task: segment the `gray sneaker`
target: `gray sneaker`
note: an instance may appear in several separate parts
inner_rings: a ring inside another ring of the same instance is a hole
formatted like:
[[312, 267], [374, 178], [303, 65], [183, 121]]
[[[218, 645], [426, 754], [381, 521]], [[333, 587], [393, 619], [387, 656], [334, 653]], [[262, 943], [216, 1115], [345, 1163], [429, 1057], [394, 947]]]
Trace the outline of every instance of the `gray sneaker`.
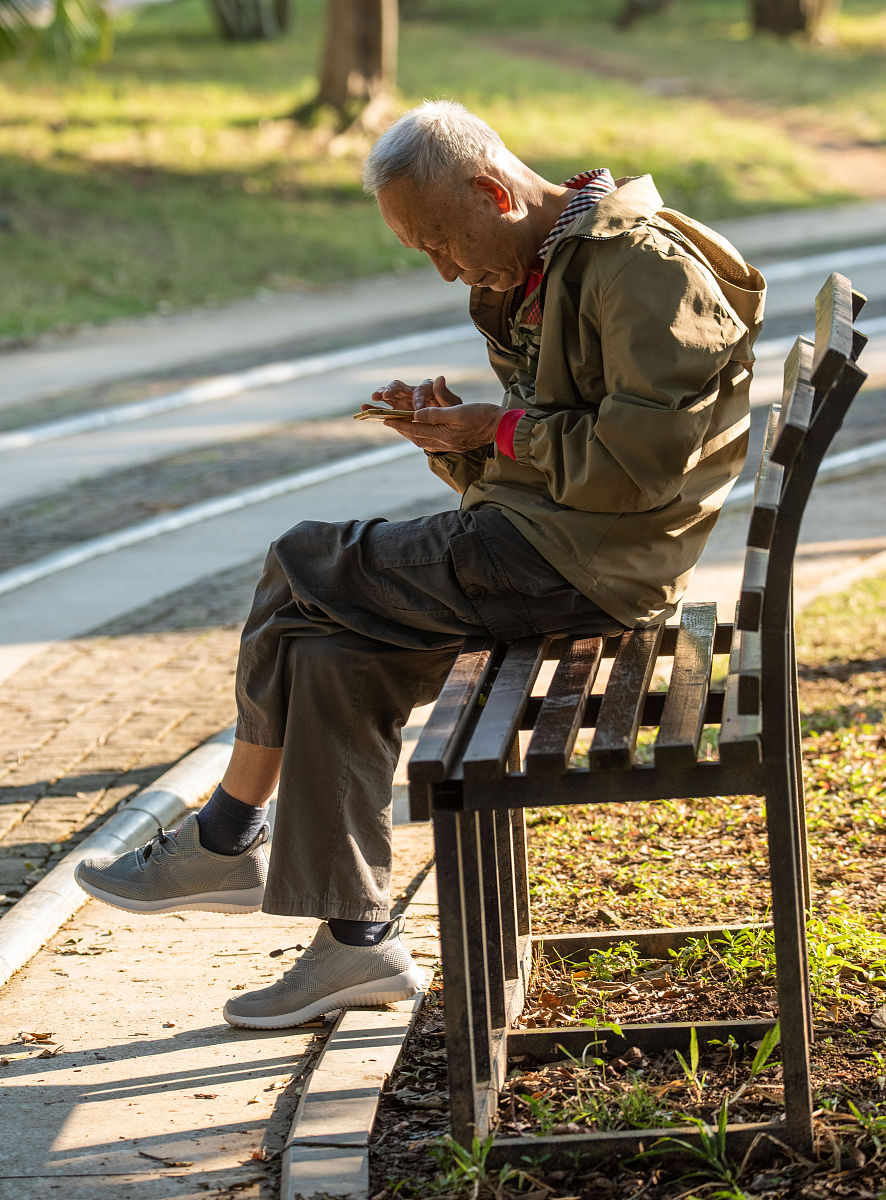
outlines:
[[406, 922], [401, 917], [394, 920], [380, 943], [366, 947], [347, 946], [336, 941], [326, 923], [320, 925], [309, 947], [293, 947], [304, 952], [278, 982], [266, 988], [233, 997], [224, 1007], [223, 1016], [231, 1025], [263, 1029], [294, 1026], [336, 1008], [376, 1006], [408, 998], [425, 987], [425, 976], [399, 939]]
[[175, 833], [160, 830], [148, 844], [116, 858], [83, 859], [75, 869], [75, 879], [88, 894], [118, 908], [138, 913], [172, 913], [187, 910], [199, 910], [228, 913], [250, 913], [261, 909], [268, 864], [263, 846], [269, 835], [269, 827], [265, 825], [249, 848], [240, 854], [229, 856], [210, 852], [201, 845], [196, 814], [190, 814]]

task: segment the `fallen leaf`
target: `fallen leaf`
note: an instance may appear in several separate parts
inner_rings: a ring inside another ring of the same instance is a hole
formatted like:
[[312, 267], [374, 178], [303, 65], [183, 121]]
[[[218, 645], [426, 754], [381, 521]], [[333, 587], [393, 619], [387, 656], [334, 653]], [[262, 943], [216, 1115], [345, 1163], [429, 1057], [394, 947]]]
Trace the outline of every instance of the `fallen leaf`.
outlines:
[[870, 1017], [871, 1023], [875, 1028], [886, 1029], [886, 1006], [881, 1006], [872, 1012]]
[[193, 1095], [195, 1099], [201, 1099], [210, 1100], [218, 1098], [218, 1094], [212, 1093], [197, 1093]]
[[263, 1090], [268, 1091], [276, 1091], [285, 1089], [291, 1081], [291, 1077], [286, 1079], [280, 1079], [273, 1082]]

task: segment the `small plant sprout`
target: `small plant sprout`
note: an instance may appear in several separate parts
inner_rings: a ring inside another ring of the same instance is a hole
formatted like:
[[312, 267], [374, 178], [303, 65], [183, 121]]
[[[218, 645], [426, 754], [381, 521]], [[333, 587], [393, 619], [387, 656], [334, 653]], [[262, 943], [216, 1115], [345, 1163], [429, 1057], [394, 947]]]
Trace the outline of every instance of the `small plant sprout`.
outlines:
[[696, 1103], [700, 1103], [708, 1073], [703, 1073], [699, 1076], [698, 1070], [699, 1062], [699, 1049], [696, 1028], [692, 1026], [690, 1033], [689, 1058], [688, 1063], [679, 1051], [675, 1051], [678, 1060]]
[[766, 1033], [759, 1046], [751, 1066], [750, 1076], [732, 1096], [730, 1102], [731, 1104], [744, 1093], [746, 1089], [766, 1068], [780, 1040], [780, 1024], [777, 1020], [773, 1027]]
[[481, 1188], [489, 1182], [489, 1173], [486, 1167], [486, 1161], [494, 1139], [490, 1136], [482, 1140], [474, 1137], [470, 1151], [449, 1137], [442, 1138], [438, 1144], [430, 1147], [430, 1152], [441, 1168], [443, 1189], [455, 1190], [470, 1186], [471, 1190], [471, 1200], [477, 1200]]

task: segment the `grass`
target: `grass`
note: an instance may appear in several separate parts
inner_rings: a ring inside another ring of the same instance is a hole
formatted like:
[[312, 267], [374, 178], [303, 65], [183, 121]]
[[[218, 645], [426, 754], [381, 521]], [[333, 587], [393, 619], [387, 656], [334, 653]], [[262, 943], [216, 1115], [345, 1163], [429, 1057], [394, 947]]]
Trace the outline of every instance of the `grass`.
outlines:
[[[204, 0], [172, 0], [121, 17], [113, 59], [60, 80], [46, 65], [5, 64], [0, 72], [0, 240], [5, 278], [0, 300], [0, 340], [26, 339], [42, 332], [146, 312], [218, 303], [265, 289], [310, 286], [419, 265], [388, 233], [360, 188], [359, 169], [365, 143], [330, 143], [330, 130], [298, 128], [286, 116], [312, 93], [321, 33], [322, 0], [301, 0], [291, 34], [271, 44], [225, 44], [217, 39]], [[602, 0], [591, 9], [575, 0], [555, 0], [540, 9], [524, 0], [505, 6], [486, 0], [414, 0], [403, 4], [398, 102], [403, 108], [428, 95], [455, 95], [497, 126], [516, 151], [540, 171], [559, 179], [592, 162], [608, 162], [617, 174], [652, 170], [667, 201], [705, 219], [846, 199], [854, 195], [854, 180], [833, 173], [823, 147], [796, 131], [826, 122], [831, 135], [857, 143], [882, 141], [886, 127], [886, 92], [882, 73], [886, 20], [873, 0], [845, 0], [834, 46], [826, 48], [747, 37], [744, 0], [682, 0], [626, 37], [610, 26], [620, 0]]]

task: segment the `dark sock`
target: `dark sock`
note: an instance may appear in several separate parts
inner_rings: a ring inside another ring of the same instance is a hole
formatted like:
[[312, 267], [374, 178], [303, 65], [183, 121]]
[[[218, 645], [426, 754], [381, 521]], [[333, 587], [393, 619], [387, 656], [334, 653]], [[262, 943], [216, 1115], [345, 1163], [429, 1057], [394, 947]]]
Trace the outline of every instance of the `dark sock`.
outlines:
[[267, 805], [257, 807], [246, 804], [230, 795], [219, 784], [209, 800], [197, 814], [201, 845], [206, 849], [217, 854], [230, 855], [240, 854], [252, 844], [266, 820]]
[[333, 918], [328, 920], [328, 925], [336, 941], [349, 946], [369, 946], [378, 944], [390, 926], [391, 921], [375, 922], [368, 922]]

